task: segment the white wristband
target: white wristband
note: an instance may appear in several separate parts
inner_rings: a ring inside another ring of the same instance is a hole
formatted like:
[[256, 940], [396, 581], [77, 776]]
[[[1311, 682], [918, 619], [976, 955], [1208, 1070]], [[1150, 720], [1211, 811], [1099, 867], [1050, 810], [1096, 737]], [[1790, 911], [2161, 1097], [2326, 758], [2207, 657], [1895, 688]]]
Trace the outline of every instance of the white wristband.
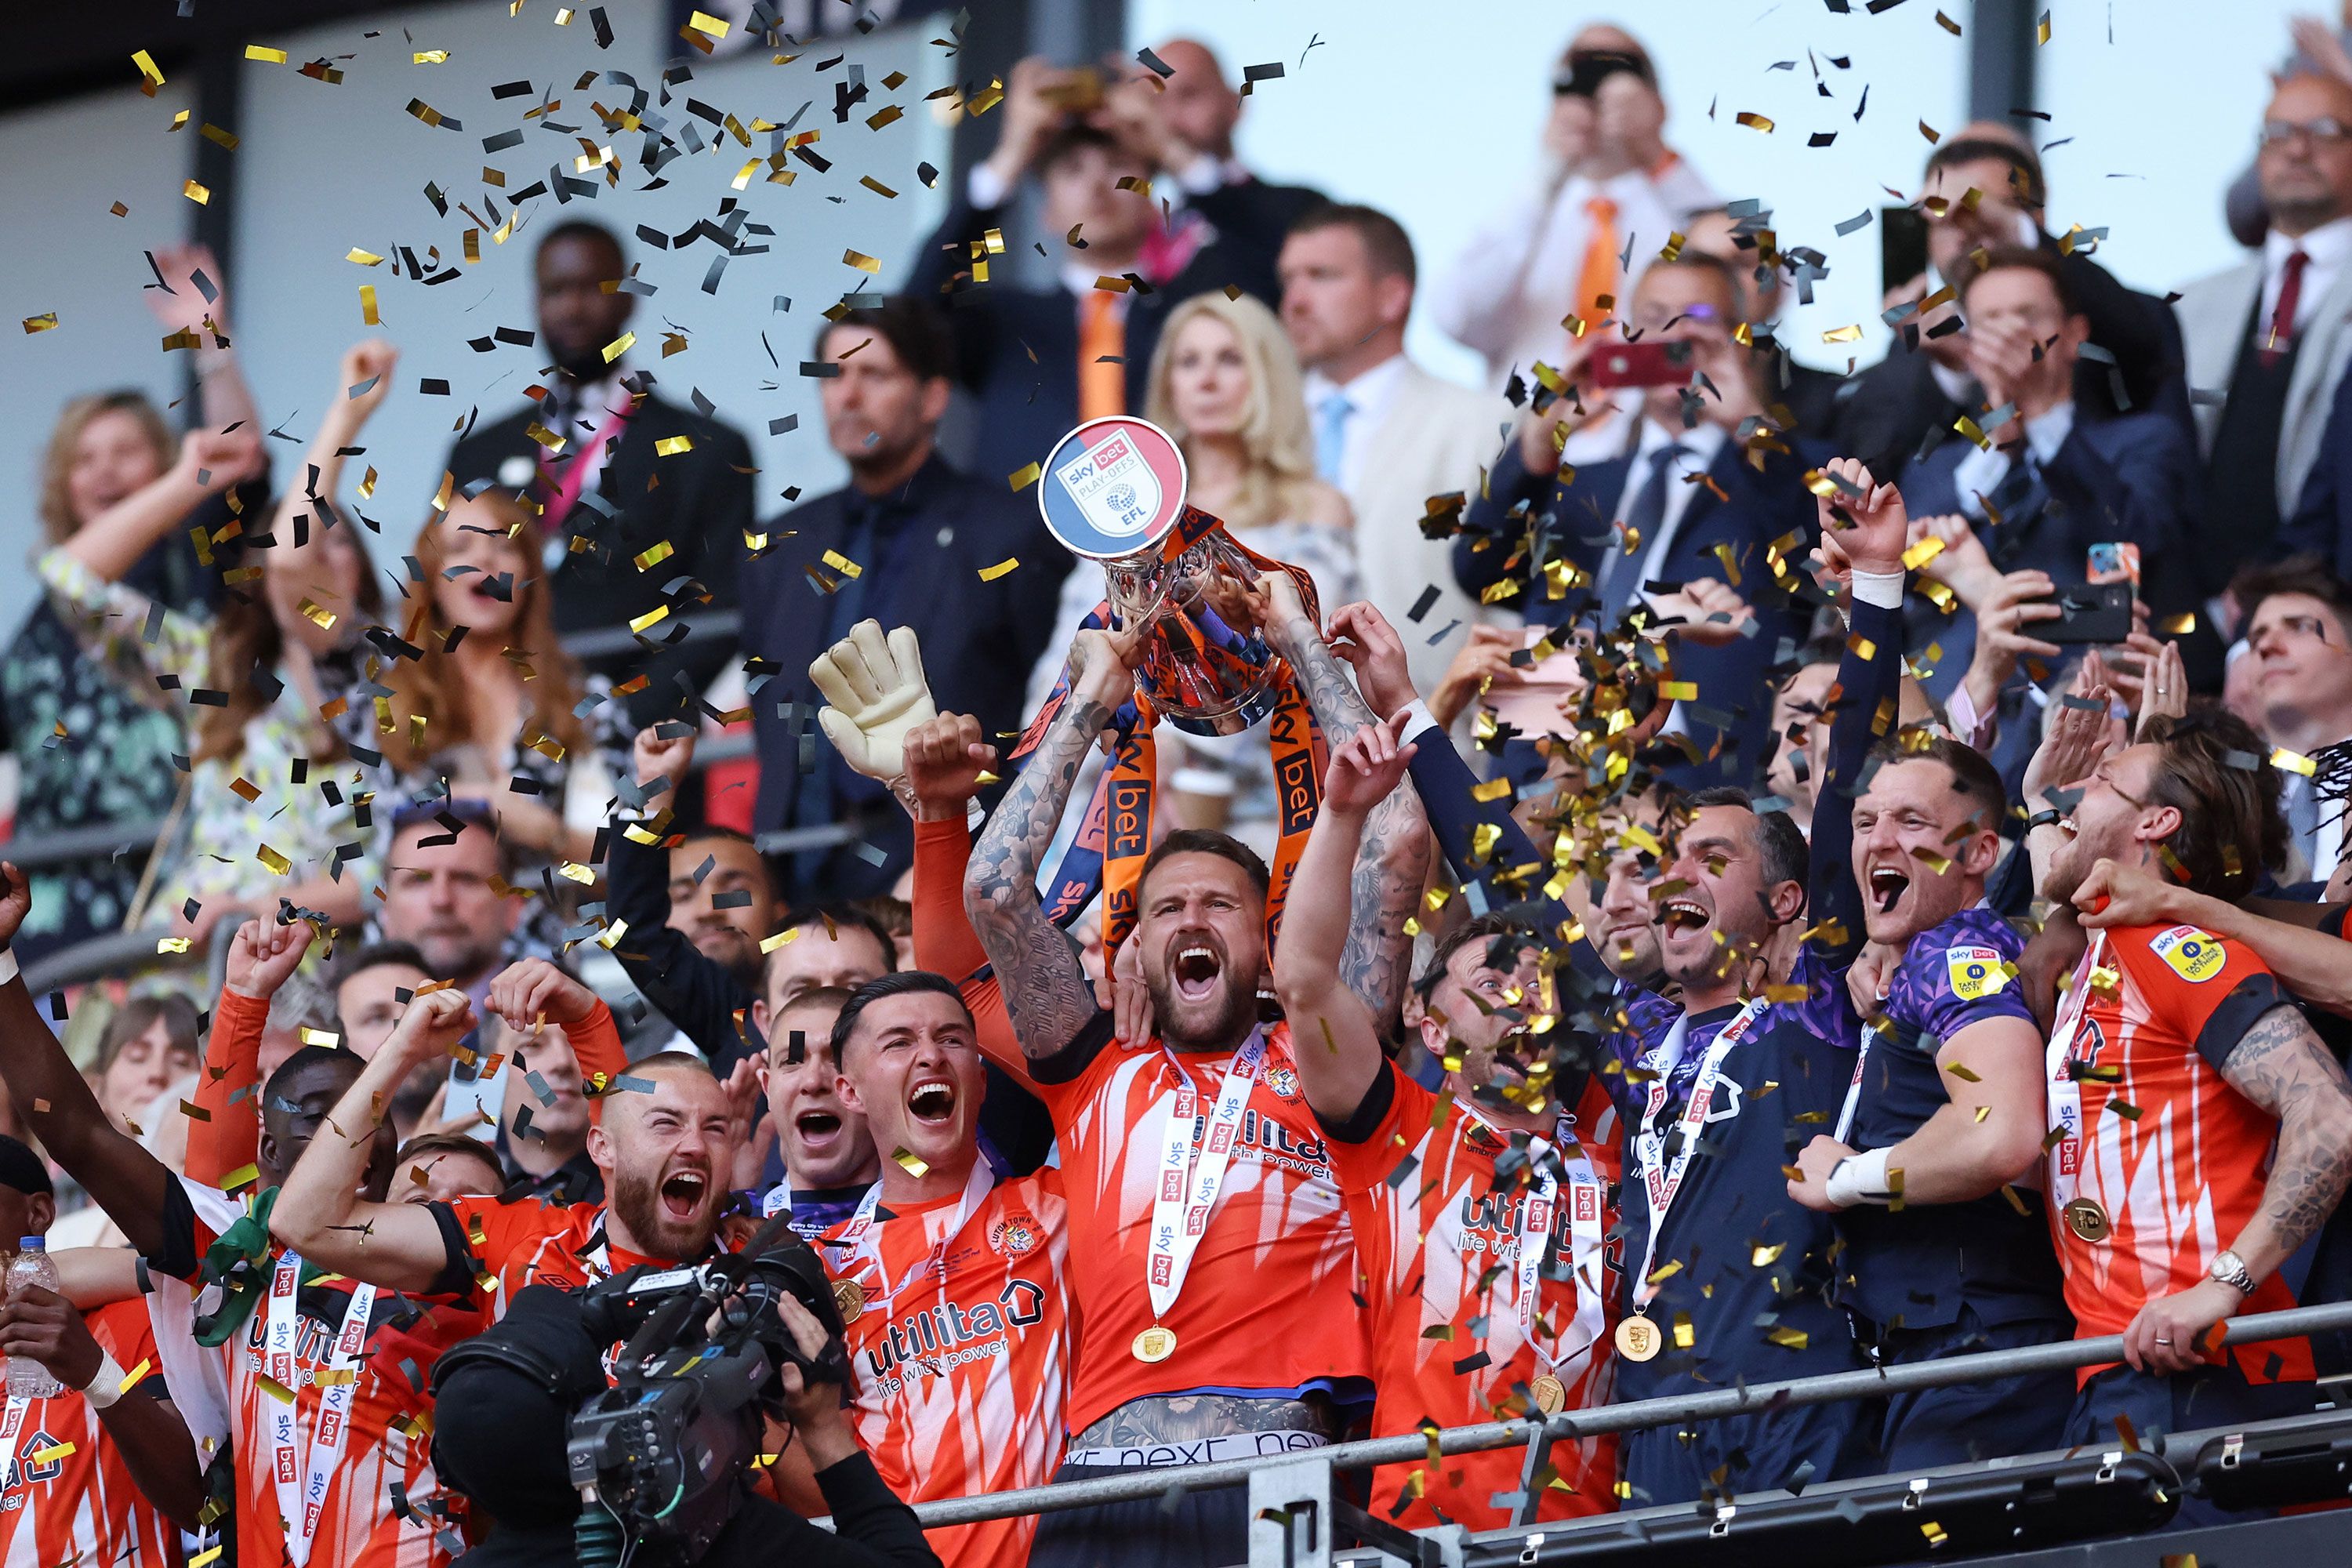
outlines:
[[12, 948], [0, 948], [0, 986], [18, 979], [20, 973], [20, 966]]
[[1899, 610], [1903, 607], [1905, 574], [1899, 571], [1893, 574], [1867, 573], [1857, 568], [1851, 573], [1852, 594], [1856, 602], [1891, 610]]
[[1832, 1173], [1825, 1186], [1830, 1200], [1842, 1209], [1866, 1204], [1885, 1206], [1895, 1195], [1887, 1188], [1887, 1149], [1881, 1148], [1861, 1153], [1843, 1161]]
[[101, 1346], [101, 1362], [91, 1380], [81, 1391], [86, 1401], [93, 1409], [103, 1410], [110, 1406], [122, 1397], [125, 1374], [119, 1363]]

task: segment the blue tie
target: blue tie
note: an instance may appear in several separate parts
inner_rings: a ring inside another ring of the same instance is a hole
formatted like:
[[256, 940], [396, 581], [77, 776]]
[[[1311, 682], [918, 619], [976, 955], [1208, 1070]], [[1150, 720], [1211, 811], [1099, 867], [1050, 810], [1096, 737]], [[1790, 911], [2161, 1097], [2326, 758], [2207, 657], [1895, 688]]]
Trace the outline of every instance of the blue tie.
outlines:
[[1604, 624], [1613, 623], [1640, 588], [1643, 564], [1658, 541], [1664, 521], [1669, 485], [1677, 482], [1671, 469], [1677, 459], [1690, 455], [1689, 448], [1678, 442], [1670, 442], [1652, 454], [1650, 474], [1634, 496], [1624, 521], [1634, 543], [1630, 552], [1620, 543], [1612, 542], [1601, 563], [1596, 590], [1601, 602]]
[[1317, 406], [1318, 420], [1316, 435], [1318, 477], [1334, 485], [1339, 484], [1344, 452], [1344, 437], [1347, 422], [1355, 411], [1344, 392], [1336, 389], [1325, 396]]

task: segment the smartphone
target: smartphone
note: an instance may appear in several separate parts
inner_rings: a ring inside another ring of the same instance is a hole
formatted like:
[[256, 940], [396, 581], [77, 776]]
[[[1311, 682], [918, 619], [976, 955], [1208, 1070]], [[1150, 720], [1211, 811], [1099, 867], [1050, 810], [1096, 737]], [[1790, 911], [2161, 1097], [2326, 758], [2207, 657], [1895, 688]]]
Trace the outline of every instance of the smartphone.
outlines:
[[2032, 623], [2032, 636], [2056, 644], [2121, 644], [2132, 631], [2133, 585], [2126, 581], [2095, 584], [2072, 584], [2061, 587], [2053, 599], [2062, 613], [2056, 620]]
[[1928, 268], [1927, 218], [1918, 208], [1907, 205], [1879, 209], [1879, 225], [1882, 294], [1925, 276]]
[[1686, 384], [1690, 379], [1693, 345], [1687, 342], [1644, 342], [1610, 345], [1596, 351], [1591, 359], [1591, 385], [1601, 388], [1647, 388]]
[[1648, 74], [1642, 61], [1632, 55], [1611, 50], [1590, 50], [1571, 54], [1567, 73], [1555, 77], [1553, 89], [1556, 96], [1578, 96], [1592, 98], [1606, 77], [1622, 72], [1630, 72], [1648, 80]]
[[2086, 575], [2093, 580], [2125, 580], [2136, 587], [2141, 583], [2141, 563], [2139, 547], [2134, 542], [2092, 543], [2087, 552]]
[[1040, 96], [1055, 108], [1074, 115], [1089, 114], [1101, 107], [1105, 98], [1106, 81], [1102, 70], [1097, 67], [1087, 65], [1069, 68], [1062, 73], [1059, 80], [1041, 89]]

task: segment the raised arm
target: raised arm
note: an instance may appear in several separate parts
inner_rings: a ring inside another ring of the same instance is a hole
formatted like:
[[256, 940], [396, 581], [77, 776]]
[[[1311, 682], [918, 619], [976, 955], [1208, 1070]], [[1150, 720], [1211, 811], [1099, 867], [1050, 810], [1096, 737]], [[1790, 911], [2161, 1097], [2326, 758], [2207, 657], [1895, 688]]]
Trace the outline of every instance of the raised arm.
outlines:
[[[2219, 1068], [2231, 1086], [2278, 1121], [2277, 1142], [2258, 1213], [2235, 1237], [2224, 1240], [2256, 1284], [2267, 1279], [2329, 1219], [2352, 1179], [2352, 1082], [2294, 1005], [2284, 1003], [2261, 1015], [2231, 1048]], [[2201, 1360], [2197, 1342], [2212, 1323], [2241, 1311], [2246, 1299], [2232, 1286], [2209, 1279], [2187, 1290], [2148, 1302], [2125, 1331], [2126, 1359], [2135, 1366], [2164, 1373], [2186, 1370]]]
[[260, 1131], [260, 1047], [274, 994], [309, 952], [315, 932], [305, 921], [281, 926], [272, 916], [246, 921], [233, 941], [192, 1103], [201, 1114], [191, 1119], [184, 1170], [189, 1180], [212, 1187], [229, 1186], [228, 1178], [256, 1163]]
[[257, 434], [248, 428], [227, 434], [205, 427], [184, 436], [178, 458], [163, 474], [90, 520], [58, 548], [104, 583], [119, 582], [149, 550], [180, 526], [201, 503], [259, 471], [264, 458]]
[[416, 1294], [430, 1289], [446, 1270], [446, 1252], [439, 1224], [427, 1205], [370, 1200], [358, 1195], [367, 1177], [371, 1144], [397, 1089], [414, 1069], [446, 1055], [473, 1024], [471, 1006], [464, 993], [446, 989], [419, 994], [312, 1138], [284, 1183], [269, 1217], [272, 1235], [318, 1267], [381, 1287]]
[[2082, 924], [2092, 927], [2191, 924], [2250, 948], [2296, 997], [2340, 1016], [2352, 1016], [2352, 944], [2323, 931], [2272, 918], [2168, 881], [2156, 870], [2101, 858], [2085, 878], [2074, 900]]
[[191, 331], [198, 340], [194, 352], [200, 389], [201, 415], [204, 424], [218, 431], [236, 425], [257, 432], [258, 410], [232, 344], [222, 268], [208, 246], [177, 243], [158, 247], [151, 257], [161, 283], [142, 290], [150, 309], [167, 331]]
[[[493, 979], [487, 1000], [488, 1009], [500, 1017], [510, 1031], [507, 1039], [518, 1057], [518, 1066], [547, 1024], [553, 1024], [562, 1031], [575, 1058], [583, 1081], [593, 1089], [607, 1087], [627, 1070], [626, 1052], [609, 1006], [584, 984], [548, 960], [530, 957], [511, 964]], [[591, 1100], [592, 1116], [601, 1119], [602, 1096]]]
[[[1359, 830], [1351, 879], [1355, 889], [1345, 948], [1339, 960], [1339, 976], [1362, 1001], [1383, 1029], [1395, 1020], [1410, 977], [1412, 938], [1403, 928], [1421, 895], [1427, 871], [1430, 834], [1417, 798], [1410, 790], [1390, 789], [1375, 799]], [[1277, 571], [1260, 580], [1270, 604], [1268, 640], [1289, 660], [1306, 689], [1310, 705], [1334, 752], [1364, 731], [1389, 728], [1378, 720], [1309, 616], [1288, 573]], [[1286, 922], [1292, 905], [1285, 900]]]
[[1359, 927], [1388, 918], [1391, 903], [1377, 882], [1363, 876], [1364, 853], [1373, 816], [1397, 795], [1416, 747], [1398, 740], [1406, 721], [1402, 714], [1394, 721], [1367, 725], [1332, 753], [1321, 806], [1292, 882], [1274, 963], [1274, 984], [1290, 1025], [1301, 1085], [1311, 1108], [1328, 1123], [1346, 1122], [1361, 1108], [1384, 1060], [1378, 1024], [1348, 968], [1360, 943]]
[[271, 545], [267, 559], [272, 571], [296, 568], [323, 536], [330, 518], [341, 517], [334, 501], [347, 458], [361, 449], [357, 441], [369, 417], [388, 395], [398, 353], [388, 341], [369, 339], [352, 346], [340, 358], [337, 384], [306, 453], [299, 479], [285, 487], [270, 528]]
[[1893, 731], [1901, 673], [1904, 563], [1909, 518], [1897, 488], [1877, 484], [1859, 459], [1840, 458], [1825, 470], [1850, 487], [1834, 503], [1825, 497], [1820, 501], [1822, 552], [1835, 572], [1852, 575], [1851, 631], [1840, 664], [1827, 758], [1817, 787], [1811, 840], [1808, 921], [1816, 930], [1833, 926], [1837, 939], [1815, 939], [1824, 952], [1851, 952], [1863, 940], [1861, 893], [1851, 864], [1852, 811], [1862, 772], [1874, 742]]
[[974, 845], [965, 884], [965, 912], [997, 974], [1023, 1052], [1032, 1060], [1062, 1051], [1098, 1010], [1097, 997], [1068, 937], [1045, 914], [1036, 882], [1041, 857], [1056, 830], [1080, 766], [1116, 709], [1130, 697], [1138, 636], [1081, 629], [1072, 645], [1065, 701]]
[[[12, 973], [0, 987], [0, 1077], [15, 1107], [51, 1158], [79, 1184], [142, 1254], [158, 1255], [167, 1243], [162, 1222], [173, 1177], [163, 1163], [113, 1124], [38, 1011], [20, 974]], [[6, 950], [30, 909], [29, 883], [14, 864], [0, 864], [0, 950]]]

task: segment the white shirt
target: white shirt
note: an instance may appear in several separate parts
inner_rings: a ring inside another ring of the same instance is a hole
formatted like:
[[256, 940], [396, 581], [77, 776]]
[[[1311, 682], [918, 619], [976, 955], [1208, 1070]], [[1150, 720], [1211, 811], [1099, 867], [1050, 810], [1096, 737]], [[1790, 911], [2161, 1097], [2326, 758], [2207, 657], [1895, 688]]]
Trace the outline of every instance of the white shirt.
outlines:
[[[1986, 517], [1982, 497], [1990, 494], [2007, 476], [2012, 452], [1998, 446], [1989, 448], [1972, 446], [1957, 465], [1953, 478], [1963, 512], [1979, 521]], [[2069, 400], [2023, 422], [2026, 447], [2033, 461], [2046, 468], [2063, 446], [2074, 425], [2074, 405]]]
[[1306, 374], [1304, 391], [1310, 427], [1319, 442], [1324, 427], [1324, 405], [1334, 392], [1345, 397], [1350, 408], [1339, 434], [1340, 450], [1337, 466], [1338, 488], [1351, 494], [1361, 475], [1372, 434], [1376, 431], [1398, 393], [1409, 361], [1402, 352], [1342, 384], [1316, 370]]
[[2300, 248], [2307, 257], [2291, 331], [2299, 335], [2310, 321], [2352, 257], [2352, 216], [2333, 220], [2300, 237], [2289, 237], [2273, 229], [2266, 235], [2263, 246], [2263, 281], [2256, 331], [2265, 332], [2274, 315], [2284, 283], [2284, 269], [2290, 254]]
[[1699, 482], [1685, 477], [1706, 473], [1721, 451], [1728, 437], [1720, 426], [1704, 420], [1691, 429], [1672, 429], [1653, 420], [1643, 419], [1623, 492], [1620, 496], [1616, 510], [1621, 521], [1650, 478], [1652, 455], [1674, 442], [1685, 447], [1688, 455], [1675, 459], [1667, 479], [1663, 515], [1654, 538], [1642, 542], [1641, 582], [1660, 581], [1667, 556]]

